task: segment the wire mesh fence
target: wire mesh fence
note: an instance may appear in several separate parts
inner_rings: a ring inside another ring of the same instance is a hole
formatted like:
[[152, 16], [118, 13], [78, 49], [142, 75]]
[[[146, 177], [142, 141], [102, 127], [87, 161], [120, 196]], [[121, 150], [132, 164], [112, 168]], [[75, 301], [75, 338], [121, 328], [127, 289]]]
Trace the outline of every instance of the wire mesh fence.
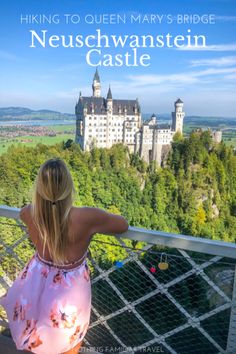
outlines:
[[[228, 353], [236, 353], [236, 283], [235, 279], [236, 259], [220, 256], [166, 247], [146, 242], [135, 242], [131, 240], [112, 236], [96, 235], [91, 242], [88, 260], [92, 287], [92, 309], [89, 329], [84, 340], [84, 350], [106, 353], [122, 352], [149, 353], [205, 354]], [[0, 228], [0, 254], [1, 262], [0, 277], [2, 290], [8, 287], [34, 252], [23, 227], [17, 221], [1, 218]], [[4, 325], [4, 314], [0, 313]]]
[[[145, 250], [127, 249], [129, 255], [108, 268], [99, 262], [100, 255], [93, 253], [91, 261], [96, 271], [92, 277], [93, 296], [92, 317], [90, 329], [86, 338], [92, 346], [103, 347], [103, 351], [120, 348], [124, 351], [132, 350], [137, 353], [141, 351], [150, 352], [177, 353], [185, 354], [222, 353], [226, 352], [229, 336], [233, 336], [234, 350], [236, 354], [236, 332], [230, 333], [230, 326], [234, 279], [235, 275], [235, 259], [226, 258], [176, 249], [164, 248], [154, 245], [146, 244]], [[114, 248], [119, 246], [113, 244]]]

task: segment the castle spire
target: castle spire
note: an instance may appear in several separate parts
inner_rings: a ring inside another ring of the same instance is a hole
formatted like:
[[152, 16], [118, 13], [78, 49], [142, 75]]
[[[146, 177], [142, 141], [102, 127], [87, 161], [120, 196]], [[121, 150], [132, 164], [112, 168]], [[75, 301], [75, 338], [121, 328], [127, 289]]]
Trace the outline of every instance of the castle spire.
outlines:
[[94, 75], [92, 87], [93, 91], [93, 96], [96, 97], [100, 97], [101, 95], [101, 87], [99, 74], [97, 69], [97, 67]]
[[96, 82], [100, 83], [100, 79], [97, 67], [95, 72], [93, 81], [98, 81]]
[[112, 95], [110, 86], [109, 84], [109, 89], [107, 95], [107, 99], [113, 100], [112, 99]]

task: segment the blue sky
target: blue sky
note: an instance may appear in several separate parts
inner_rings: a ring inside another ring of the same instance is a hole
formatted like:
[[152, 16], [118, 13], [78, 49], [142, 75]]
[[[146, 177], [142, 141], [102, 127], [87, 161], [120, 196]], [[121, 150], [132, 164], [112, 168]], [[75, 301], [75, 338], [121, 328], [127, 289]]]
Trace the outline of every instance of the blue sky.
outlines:
[[[34, 109], [49, 109], [72, 113], [80, 91], [85, 95], [91, 95], [91, 84], [95, 69], [87, 64], [85, 58], [88, 48], [54, 48], [37, 46], [30, 49], [30, 30], [47, 30], [50, 35], [80, 34], [85, 35], [94, 34], [97, 29], [108, 35], [150, 34], [154, 36], [169, 33], [173, 35], [181, 34], [186, 35], [187, 29], [191, 29], [192, 35], [201, 34], [206, 36], [207, 45], [205, 49], [192, 50], [172, 48], [152, 48], [140, 49], [140, 54], [146, 53], [151, 56], [150, 66], [126, 67], [98, 67], [101, 79], [103, 97], [106, 95], [110, 83], [114, 98], [139, 98], [143, 112], [168, 113], [173, 110], [173, 103], [178, 96], [184, 101], [186, 115], [202, 115], [236, 117], [236, 34], [236, 0], [150, 0], [131, 0], [112, 2], [105, 0], [40, 0], [2, 0], [0, 4], [0, 62], [0, 107], [13, 106], [22, 106]], [[116, 14], [125, 15], [128, 20], [133, 13], [143, 16], [154, 14], [176, 16], [180, 14], [214, 15], [214, 24], [168, 24], [164, 21], [160, 24], [131, 24], [129, 20], [124, 24], [87, 24], [84, 20], [86, 15]], [[52, 15], [59, 14], [60, 24], [28, 24], [20, 22], [21, 15], [40, 15]], [[65, 24], [64, 14], [78, 14], [82, 20], [77, 24]], [[109, 53], [113, 55], [130, 51], [129, 46], [122, 49], [103, 49], [104, 54]]]

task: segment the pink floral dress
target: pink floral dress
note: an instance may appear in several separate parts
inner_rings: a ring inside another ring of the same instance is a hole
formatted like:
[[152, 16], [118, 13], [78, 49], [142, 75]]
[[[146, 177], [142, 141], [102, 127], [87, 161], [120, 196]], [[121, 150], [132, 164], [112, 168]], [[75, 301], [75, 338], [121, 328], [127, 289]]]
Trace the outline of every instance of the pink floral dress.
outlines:
[[0, 299], [0, 303], [6, 310], [12, 336], [18, 350], [28, 350], [34, 353], [41, 354], [57, 354], [70, 350], [80, 342], [84, 337], [89, 327], [91, 308], [91, 292], [90, 271], [86, 259], [87, 251], [85, 252], [83, 262], [78, 266], [71, 269], [62, 269], [42, 259], [37, 251], [25, 266], [5, 295]]

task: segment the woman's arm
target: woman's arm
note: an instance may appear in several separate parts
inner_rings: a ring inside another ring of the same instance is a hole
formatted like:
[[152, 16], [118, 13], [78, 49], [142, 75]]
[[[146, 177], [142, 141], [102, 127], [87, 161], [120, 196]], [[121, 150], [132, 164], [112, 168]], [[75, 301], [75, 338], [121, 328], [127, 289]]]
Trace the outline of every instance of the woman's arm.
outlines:
[[19, 211], [19, 216], [22, 221], [26, 224], [27, 224], [27, 221], [29, 217], [30, 209], [30, 204], [27, 205], [21, 208], [20, 213]]
[[129, 226], [128, 222], [123, 216], [110, 213], [98, 208], [92, 207], [85, 207], [83, 208], [86, 213], [86, 219], [88, 220], [88, 224], [90, 225], [91, 234], [99, 233], [104, 234], [113, 234], [126, 232], [128, 230]]

